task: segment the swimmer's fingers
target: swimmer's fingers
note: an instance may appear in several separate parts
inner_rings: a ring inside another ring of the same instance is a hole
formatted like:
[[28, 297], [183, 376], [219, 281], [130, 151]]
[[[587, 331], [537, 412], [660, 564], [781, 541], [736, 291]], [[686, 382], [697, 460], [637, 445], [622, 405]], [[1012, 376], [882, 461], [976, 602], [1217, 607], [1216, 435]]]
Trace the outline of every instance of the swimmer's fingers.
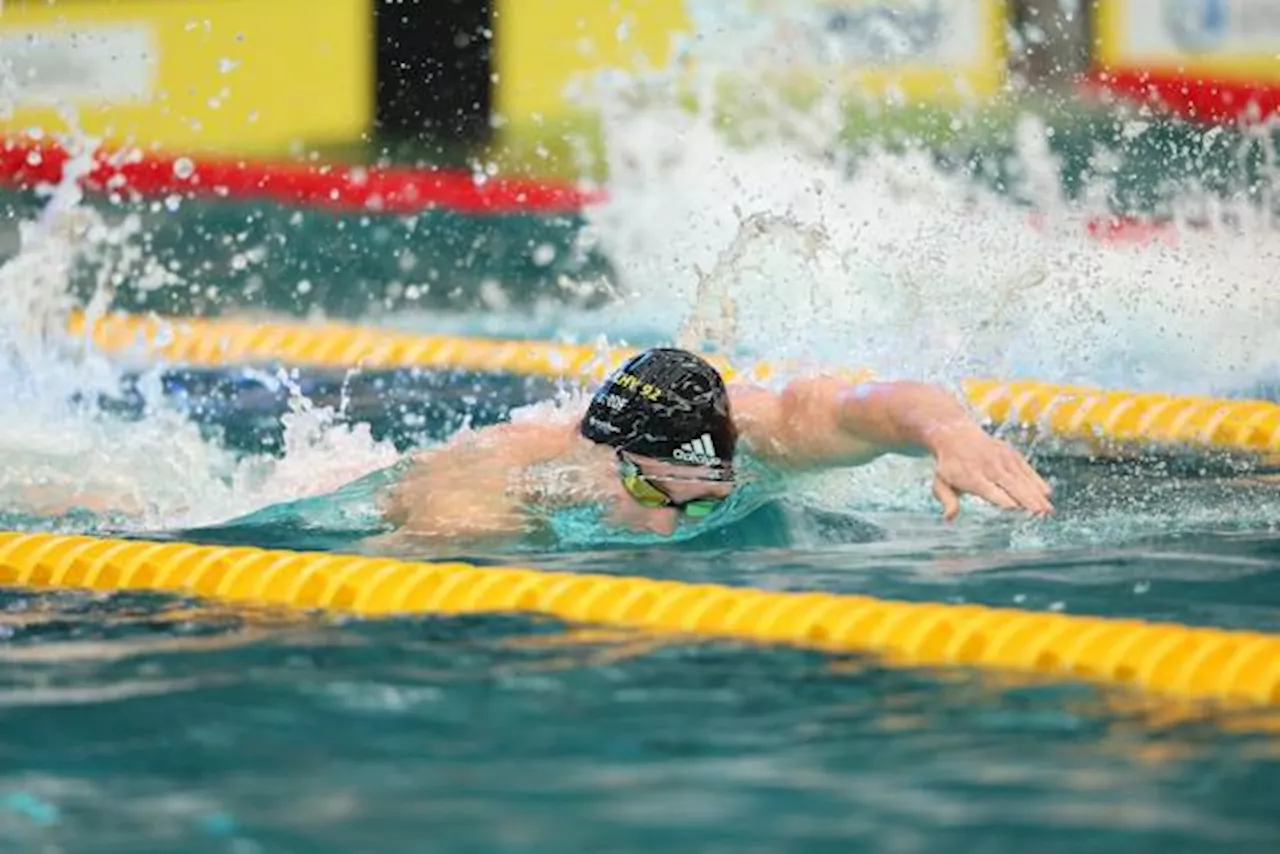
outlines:
[[949, 522], [955, 519], [959, 512], [960, 508], [959, 498], [955, 490], [939, 475], [935, 475], [933, 482], [933, 493], [942, 506], [942, 516], [945, 521]]
[[1002, 490], [1016, 501], [1018, 507], [1036, 515], [1047, 515], [1053, 512], [1054, 508], [1048, 499], [1038, 487], [1033, 480], [1024, 476], [999, 480], [998, 484]]
[[1037, 489], [1047, 498], [1053, 494], [1053, 487], [1040, 475], [1025, 456], [1015, 451], [1016, 466], [1018, 470], [1031, 479], [1034, 483]]
[[984, 479], [978, 488], [971, 490], [973, 494], [997, 507], [1007, 510], [1019, 509], [1023, 504], [1002, 483], [993, 479]]
[[1054, 508], [1049, 499], [1053, 489], [1034, 470], [1023, 456], [1012, 448], [1005, 446], [1006, 453], [1004, 457], [1000, 476], [996, 478], [997, 484], [1018, 501], [1022, 508], [1039, 515], [1045, 515], [1053, 512]]
[[1049, 499], [1052, 489], [1035, 471], [1023, 455], [1010, 445], [1001, 441], [997, 441], [986, 450], [983, 472], [987, 479], [1015, 501], [1017, 507], [1037, 515], [1046, 515], [1054, 511]]
[[934, 479], [933, 493], [943, 506], [943, 520], [950, 521], [957, 517], [960, 509], [959, 495], [965, 492], [1002, 509], [1013, 510], [1019, 508], [1019, 502], [998, 484], [988, 478], [974, 478], [972, 482], [962, 485], [951, 482], [939, 473]]
[[954, 517], [955, 513], [948, 510], [948, 502], [943, 498], [948, 493], [968, 493], [1002, 509], [1010, 510], [1021, 509], [1036, 515], [1046, 515], [1054, 511], [1048, 499], [1049, 485], [1043, 481], [1021, 454], [1010, 445], [984, 434], [981, 438], [970, 438], [939, 451], [937, 473], [942, 489], [935, 483], [935, 493], [944, 504], [944, 516]]

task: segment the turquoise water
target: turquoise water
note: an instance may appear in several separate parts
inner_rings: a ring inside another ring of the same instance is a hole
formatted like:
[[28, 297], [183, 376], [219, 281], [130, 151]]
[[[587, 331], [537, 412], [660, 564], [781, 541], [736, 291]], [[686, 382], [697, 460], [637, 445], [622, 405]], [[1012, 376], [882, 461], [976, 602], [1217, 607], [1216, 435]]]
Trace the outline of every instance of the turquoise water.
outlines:
[[[0, 777], [0, 841], [7, 850], [252, 852], [689, 851], [1270, 851], [1280, 842], [1278, 713], [1230, 714], [1088, 685], [1031, 683], [969, 670], [888, 669], [870, 659], [722, 642], [660, 642], [635, 633], [585, 632], [549, 620], [518, 617], [423, 618], [370, 621], [229, 609], [162, 596], [41, 594], [0, 592], [0, 722], [6, 734]], [[975, 511], [948, 527], [924, 509], [832, 509], [795, 498], [765, 504], [743, 519], [673, 547], [608, 547], [523, 555], [521, 561], [549, 569], [632, 574], [783, 589], [857, 592], [898, 599], [964, 602], [1280, 631], [1280, 553], [1275, 488], [1187, 465], [1107, 466], [1046, 457], [1040, 461], [1058, 488], [1059, 518], [1044, 524]], [[224, 525], [161, 533], [211, 542], [344, 550], [375, 526], [350, 491]], [[270, 436], [242, 397], [242, 411], [223, 410], [219, 420], [249, 446]], [[537, 392], [497, 382], [487, 400], [493, 417]]]
[[[99, 852], [758, 852], [1276, 851], [1280, 842], [1280, 712], [1227, 713], [1085, 684], [1049, 684], [966, 670], [886, 668], [871, 659], [714, 641], [674, 643], [517, 616], [366, 621], [237, 609], [163, 596], [58, 594], [0, 590], [0, 850]], [[372, 458], [372, 441], [403, 451], [557, 393], [554, 384], [510, 376], [305, 372], [291, 378], [300, 396], [370, 427], [367, 443], [286, 451], [289, 390], [256, 372], [177, 370], [102, 382], [93, 368], [25, 340], [64, 290], [83, 296], [118, 274], [113, 305], [177, 312], [312, 311], [438, 331], [618, 341], [668, 335], [690, 313], [734, 296], [745, 348], [782, 358], [804, 340], [824, 357], [951, 379], [968, 373], [1275, 397], [1273, 249], [1253, 231], [1234, 243], [1185, 230], [1177, 247], [1113, 252], [1074, 238], [1035, 238], [1018, 210], [962, 203], [936, 175], [922, 181], [909, 161], [875, 161], [857, 175], [769, 150], [759, 158], [717, 147], [663, 114], [615, 132], [612, 187], [625, 204], [594, 221], [612, 254], [582, 237], [579, 218], [539, 222], [432, 216], [402, 220], [183, 204], [181, 216], [156, 208], [122, 245], [137, 252], [93, 254], [64, 281], [53, 274], [72, 246], [28, 247], [5, 284], [23, 298], [0, 305], [0, 489], [70, 474], [122, 472], [125, 485], [167, 488], [164, 507], [227, 497], [209, 448], [298, 459], [307, 476], [348, 452]], [[567, 549], [460, 555], [478, 563], [514, 561], [542, 568], [1139, 618], [1280, 632], [1280, 485], [1204, 458], [1114, 464], [1073, 459], [1058, 447], [1029, 449], [1056, 487], [1057, 518], [1038, 523], [969, 507], [955, 526], [940, 523], [917, 476], [887, 471], [793, 490], [673, 545], [579, 542]], [[1107, 119], [1100, 125], [1127, 154], [1120, 168], [1096, 161], [1095, 131], [1052, 133], [1053, 169], [1074, 199], [1109, 174], [1117, 207], [1164, 210], [1165, 171], [1184, 172], [1226, 197], [1259, 195], [1261, 160], [1187, 128], [1143, 130]], [[321, 550], [351, 550], [380, 529], [369, 484], [291, 503], [284, 499], [189, 524], [148, 525], [85, 511], [40, 517], [0, 501], [0, 526]], [[538, 298], [566, 301], [560, 275], [587, 281], [616, 275], [642, 299], [597, 313], [598, 290], [543, 313]], [[952, 155], [947, 167], [1006, 185], [1007, 150]], [[201, 428], [195, 439], [156, 417], [160, 402]], [[29, 221], [34, 199], [7, 218]], [[496, 308], [485, 284], [506, 286]]]

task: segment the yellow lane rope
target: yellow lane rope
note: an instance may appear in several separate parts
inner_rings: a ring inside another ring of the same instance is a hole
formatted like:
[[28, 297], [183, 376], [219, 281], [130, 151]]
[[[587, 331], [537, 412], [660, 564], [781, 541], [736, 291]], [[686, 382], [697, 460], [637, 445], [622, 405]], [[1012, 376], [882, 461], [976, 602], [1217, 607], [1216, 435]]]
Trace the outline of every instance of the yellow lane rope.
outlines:
[[[586, 346], [534, 341], [490, 340], [457, 336], [416, 334], [342, 323], [290, 323], [194, 318], [161, 319], [115, 314], [88, 325], [82, 316], [72, 318], [71, 333], [88, 339], [99, 351], [115, 355], [132, 355], [192, 366], [211, 367], [267, 362], [316, 367], [409, 368], [509, 373], [555, 379], [598, 380], [636, 351], [629, 349], [602, 351]], [[1274, 402], [1131, 392], [1037, 382], [970, 379], [963, 384], [964, 393], [976, 411], [996, 424], [1026, 427], [1067, 440], [1181, 446], [1272, 457], [1280, 453], [1280, 406]], [[761, 379], [786, 369], [782, 366], [759, 362], [735, 373]], [[723, 359], [711, 358], [731, 377], [736, 370]]]
[[426, 564], [383, 558], [104, 539], [90, 537], [0, 532], [0, 585], [108, 591], [159, 591], [236, 602], [376, 616], [399, 614], [528, 613], [553, 616], [575, 624], [594, 624], [878, 655], [890, 663], [908, 666], [961, 665], [1037, 673], [1048, 677], [1123, 684], [1181, 698], [1280, 705], [1280, 636], [1258, 633], [965, 605], [891, 602], [858, 595], [794, 593], [628, 577], [549, 572], [520, 568], [479, 568], [460, 563]]

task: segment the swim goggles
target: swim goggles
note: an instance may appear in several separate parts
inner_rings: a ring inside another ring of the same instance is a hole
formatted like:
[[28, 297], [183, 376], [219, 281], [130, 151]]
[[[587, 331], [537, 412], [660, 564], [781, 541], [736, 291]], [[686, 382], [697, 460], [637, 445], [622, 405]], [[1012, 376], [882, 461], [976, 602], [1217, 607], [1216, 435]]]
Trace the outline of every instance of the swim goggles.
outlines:
[[671, 507], [681, 511], [690, 518], [702, 518], [708, 516], [724, 502], [726, 498], [710, 496], [677, 503], [657, 482], [665, 480], [716, 483], [733, 482], [720, 479], [703, 478], [651, 477], [643, 474], [635, 463], [624, 456], [619, 450], [617, 456], [620, 468], [622, 484], [632, 498], [643, 506], [651, 508]]

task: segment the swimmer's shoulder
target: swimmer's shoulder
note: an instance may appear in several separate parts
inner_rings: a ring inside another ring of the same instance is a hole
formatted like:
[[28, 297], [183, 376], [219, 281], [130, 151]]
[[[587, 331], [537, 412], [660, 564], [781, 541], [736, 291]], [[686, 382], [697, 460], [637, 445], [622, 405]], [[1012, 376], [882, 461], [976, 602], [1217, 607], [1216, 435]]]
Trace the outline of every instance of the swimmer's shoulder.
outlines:
[[498, 463], [510, 466], [530, 465], [558, 458], [572, 451], [581, 440], [573, 426], [560, 423], [518, 422], [505, 422], [471, 430], [460, 431], [441, 444], [414, 452], [415, 467], [422, 466], [490, 464]]

